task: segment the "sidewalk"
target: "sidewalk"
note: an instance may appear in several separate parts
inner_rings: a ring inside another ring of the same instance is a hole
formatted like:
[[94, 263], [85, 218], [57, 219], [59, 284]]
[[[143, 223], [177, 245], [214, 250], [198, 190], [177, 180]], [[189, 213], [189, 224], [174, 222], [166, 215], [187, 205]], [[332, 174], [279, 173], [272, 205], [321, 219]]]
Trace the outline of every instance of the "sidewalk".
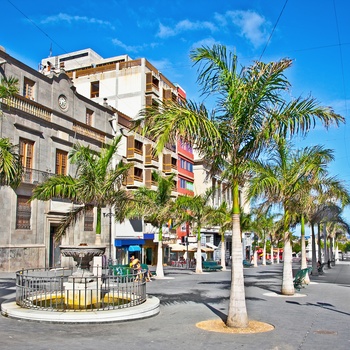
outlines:
[[[332, 269], [325, 269], [325, 274], [321, 276], [311, 276], [311, 284], [302, 289], [298, 297], [272, 297], [273, 292], [279, 292], [281, 283], [282, 265], [271, 265], [245, 269], [246, 299], [249, 319], [270, 323], [276, 327], [273, 331], [266, 333], [243, 335], [224, 334], [204, 331], [195, 326], [197, 322], [225, 317], [227, 312], [230, 282], [230, 271], [205, 273], [198, 275], [190, 271], [165, 268], [166, 278], [155, 280], [147, 284], [148, 293], [161, 299], [161, 310], [159, 315], [148, 319], [129, 322], [108, 324], [78, 325], [40, 323], [24, 321], [0, 317], [1, 350], [38, 349], [48, 350], [81, 348], [85, 350], [94, 349], [165, 349], [170, 350], [177, 349], [186, 350], [209, 349], [215, 350], [226, 349], [294, 350], [350, 349], [350, 264], [341, 262]], [[14, 295], [14, 274], [0, 274], [0, 302]]]

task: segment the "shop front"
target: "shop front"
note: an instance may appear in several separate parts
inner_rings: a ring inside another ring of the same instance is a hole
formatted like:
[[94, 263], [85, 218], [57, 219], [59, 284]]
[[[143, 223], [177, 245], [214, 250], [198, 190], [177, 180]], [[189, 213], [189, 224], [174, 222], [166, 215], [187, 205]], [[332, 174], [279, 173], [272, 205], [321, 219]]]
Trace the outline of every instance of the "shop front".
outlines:
[[145, 240], [143, 239], [115, 239], [116, 255], [117, 264], [128, 264], [130, 261], [130, 257], [133, 256], [141, 261], [143, 261], [143, 247], [145, 244]]

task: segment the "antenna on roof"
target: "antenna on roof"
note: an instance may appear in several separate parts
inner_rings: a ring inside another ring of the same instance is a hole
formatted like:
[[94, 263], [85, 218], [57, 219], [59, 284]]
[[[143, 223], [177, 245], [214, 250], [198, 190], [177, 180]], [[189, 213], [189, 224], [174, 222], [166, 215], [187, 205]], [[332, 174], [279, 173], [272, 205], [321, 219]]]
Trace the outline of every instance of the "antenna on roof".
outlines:
[[52, 57], [52, 42], [50, 46], [49, 56], [47, 57]]

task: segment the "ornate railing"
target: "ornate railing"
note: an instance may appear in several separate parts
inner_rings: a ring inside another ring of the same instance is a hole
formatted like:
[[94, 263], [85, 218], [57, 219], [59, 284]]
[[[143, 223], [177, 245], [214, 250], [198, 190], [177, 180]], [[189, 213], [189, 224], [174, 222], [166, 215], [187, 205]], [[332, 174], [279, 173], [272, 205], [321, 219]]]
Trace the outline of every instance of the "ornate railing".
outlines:
[[43, 171], [35, 169], [27, 168], [23, 168], [22, 181], [24, 183], [38, 184], [42, 183], [48, 179], [49, 178], [55, 175], [55, 174], [45, 171]]
[[28, 270], [21, 270], [16, 272], [16, 303], [23, 308], [36, 309], [48, 311], [101, 311], [133, 307], [141, 304], [147, 300], [146, 291], [145, 270], [140, 273], [116, 274], [110, 270], [100, 270], [99, 276], [74, 277], [73, 269], [32, 269]]
[[97, 130], [94, 130], [82, 125], [77, 123], [73, 123], [72, 131], [73, 129], [73, 131], [85, 136], [89, 137], [104, 143], [105, 141], [105, 135]]
[[0, 102], [7, 106], [11, 108], [14, 108], [27, 113], [48, 121], [51, 121], [51, 110], [48, 109], [36, 102], [25, 97], [18, 95], [15, 96], [1, 99], [0, 98]]

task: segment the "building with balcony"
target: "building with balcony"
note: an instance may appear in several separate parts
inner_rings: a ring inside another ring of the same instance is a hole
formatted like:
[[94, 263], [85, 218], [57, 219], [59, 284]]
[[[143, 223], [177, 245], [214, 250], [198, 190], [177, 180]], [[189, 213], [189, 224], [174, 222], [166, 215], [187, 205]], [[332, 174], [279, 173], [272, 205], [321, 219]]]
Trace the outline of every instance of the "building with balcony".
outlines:
[[[115, 112], [109, 107], [100, 104], [78, 93], [69, 76], [62, 70], [52, 71], [45, 75], [31, 68], [7, 54], [4, 50], [0, 50], [0, 77], [16, 77], [19, 83], [19, 93], [10, 98], [0, 100], [0, 138], [9, 138], [11, 143], [19, 146], [19, 152], [24, 171], [23, 179], [19, 187], [14, 190], [9, 187], [0, 187], [0, 205], [2, 209], [0, 213], [0, 271], [13, 271], [21, 268], [57, 266], [60, 262], [59, 245], [64, 244], [94, 243], [96, 215], [93, 209], [85, 214], [84, 218], [62, 238], [62, 242], [55, 242], [55, 232], [64, 214], [70, 209], [73, 204], [63, 200], [35, 201], [29, 202], [34, 186], [55, 174], [75, 174], [75, 168], [69, 161], [68, 154], [74, 144], [78, 142], [98, 151], [102, 144], [110, 142], [114, 136], [110, 120], [115, 118]], [[102, 243], [108, 243], [108, 221], [106, 221], [102, 236]]]
[[[138, 118], [140, 110], [148, 106], [159, 104], [163, 101], [170, 100], [176, 101], [181, 98], [186, 98], [186, 92], [178, 85], [173, 83], [145, 58], [133, 59], [127, 55], [122, 55], [104, 59], [90, 48], [61, 55], [44, 58], [41, 62], [41, 71], [45, 74], [49, 74], [53, 71], [64, 69], [66, 73], [71, 79], [78, 92], [93, 101], [102, 104], [107, 104], [112, 107], [116, 115], [112, 123], [114, 134], [123, 136], [122, 143], [119, 153], [126, 161], [133, 164], [129, 172], [125, 185], [130, 190], [134, 190], [141, 186], [145, 186], [151, 188], [155, 186], [152, 177], [152, 172], [157, 171], [165, 175], [176, 173], [173, 195], [174, 199], [180, 193], [193, 193], [193, 172], [190, 167], [193, 161], [190, 151], [176, 147], [176, 145], [168, 145], [160, 156], [154, 156], [153, 151], [154, 143], [131, 129], [131, 121]], [[125, 261], [131, 245], [138, 257], [145, 256], [144, 263], [155, 263], [156, 256], [155, 251], [156, 245], [154, 228], [135, 222], [127, 220], [123, 223], [115, 223], [113, 229], [118, 261]], [[170, 243], [175, 243], [177, 237], [170, 233], [163, 236]], [[179, 164], [185, 166], [180, 169]], [[182, 159], [187, 164], [181, 163]]]

